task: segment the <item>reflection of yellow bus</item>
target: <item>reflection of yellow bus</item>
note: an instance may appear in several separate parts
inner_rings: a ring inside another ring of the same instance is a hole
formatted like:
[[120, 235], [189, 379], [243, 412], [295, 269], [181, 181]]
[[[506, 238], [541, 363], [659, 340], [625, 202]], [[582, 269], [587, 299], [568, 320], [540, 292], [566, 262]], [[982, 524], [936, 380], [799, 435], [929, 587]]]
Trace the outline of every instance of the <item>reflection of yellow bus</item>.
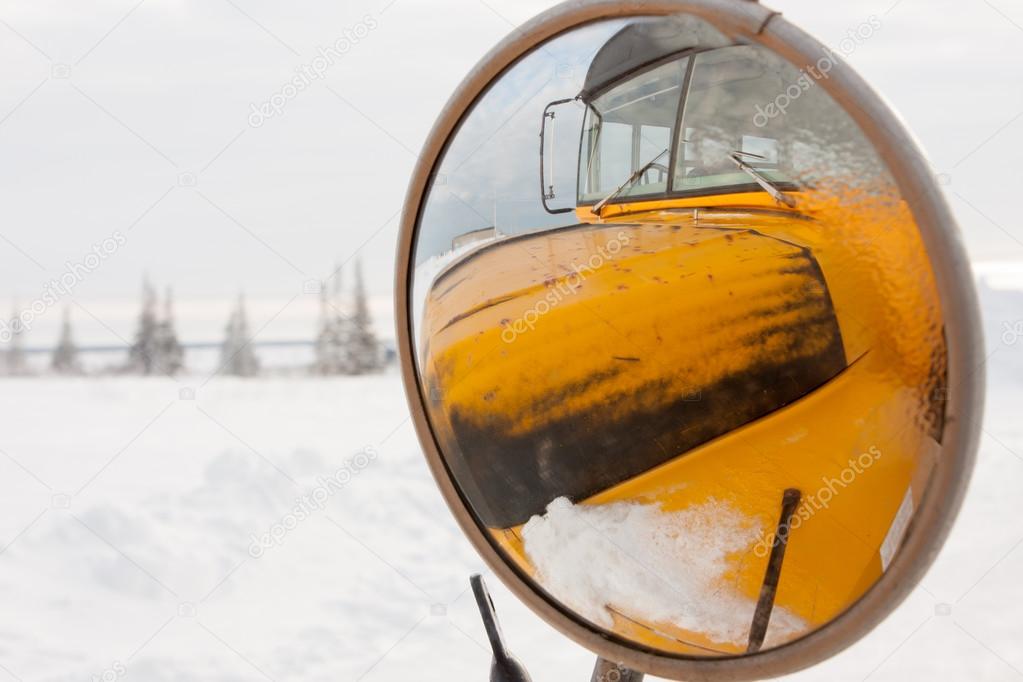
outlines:
[[[860, 597], [886, 569], [919, 501], [941, 447], [945, 369], [942, 320], [933, 278], [915, 225], [876, 157], [847, 116], [818, 87], [805, 88], [783, 115], [757, 117], [800, 73], [760, 47], [739, 46], [680, 24], [665, 32], [662, 22], [636, 21], [615, 35], [594, 58], [583, 92], [573, 101], [584, 106], [575, 225], [488, 242], [450, 266], [430, 286], [423, 321], [423, 376], [436, 435], [456, 482], [495, 540], [524, 572], [535, 574], [520, 528], [558, 496], [589, 505], [624, 501], [658, 505], [667, 513], [714, 500], [726, 502], [769, 531], [777, 524], [784, 490], [799, 489], [804, 499], [789, 539], [775, 602], [813, 628], [825, 623]], [[742, 652], [745, 646], [630, 613], [628, 604], [611, 604], [617, 634], [669, 651], [704, 655]], [[720, 583], [756, 602], [765, 576], [768, 553], [752, 547], [731, 557]], [[554, 198], [553, 180], [542, 179], [545, 206]]]

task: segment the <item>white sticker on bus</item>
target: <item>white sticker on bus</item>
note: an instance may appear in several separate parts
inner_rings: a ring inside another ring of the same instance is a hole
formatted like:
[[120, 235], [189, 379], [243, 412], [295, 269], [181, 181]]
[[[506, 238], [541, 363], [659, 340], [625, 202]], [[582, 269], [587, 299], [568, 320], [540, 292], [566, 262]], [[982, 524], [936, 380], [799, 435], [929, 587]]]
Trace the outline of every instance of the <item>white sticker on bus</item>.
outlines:
[[914, 510], [913, 503], [912, 488], [909, 487], [897, 511], [894, 519], [879, 550], [883, 572], [887, 570], [901, 543]]

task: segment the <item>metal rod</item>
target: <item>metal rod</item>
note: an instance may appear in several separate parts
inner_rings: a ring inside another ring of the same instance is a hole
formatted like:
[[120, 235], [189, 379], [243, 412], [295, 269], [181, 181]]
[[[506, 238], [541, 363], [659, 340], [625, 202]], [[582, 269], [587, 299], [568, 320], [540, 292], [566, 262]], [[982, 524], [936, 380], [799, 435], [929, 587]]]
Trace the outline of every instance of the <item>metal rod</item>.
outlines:
[[784, 492], [781, 513], [759, 598], [751, 625], [747, 653], [756, 653], [762, 646], [766, 635], [774, 605], [791, 524], [791, 520], [801, 499], [801, 492], [797, 489], [788, 489]]
[[550, 114], [551, 121], [550, 134], [551, 141], [550, 146], [550, 194], [551, 198], [555, 197], [554, 187], [556, 174], [555, 169], [556, 126], [555, 123], [556, 115], [556, 111], [551, 111]]
[[491, 682], [531, 682], [530, 676], [522, 665], [508, 650], [506, 646], [490, 593], [481, 575], [475, 574], [470, 577], [470, 583], [492, 648], [493, 654], [490, 676]]
[[[575, 97], [553, 101], [543, 110], [540, 135], [540, 171], [539, 175], [542, 205], [547, 212], [552, 215], [576, 211], [574, 206], [560, 209], [553, 209], [548, 205], [548, 201], [555, 198], [554, 186], [555, 182], [553, 165], [555, 156], [554, 143], [554, 128], [553, 121], [555, 117], [554, 107], [575, 101]], [[549, 118], [552, 122], [551, 131], [551, 167], [550, 185], [547, 184], [546, 163], [545, 151], [547, 144], [547, 123]]]

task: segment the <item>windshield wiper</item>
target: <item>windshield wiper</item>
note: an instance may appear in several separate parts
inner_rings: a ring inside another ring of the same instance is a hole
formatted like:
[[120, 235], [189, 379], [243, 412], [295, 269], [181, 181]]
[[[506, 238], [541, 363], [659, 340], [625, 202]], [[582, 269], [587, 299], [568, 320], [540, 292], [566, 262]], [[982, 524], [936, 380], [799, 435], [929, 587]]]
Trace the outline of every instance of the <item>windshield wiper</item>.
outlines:
[[795, 200], [785, 194], [762, 173], [744, 162], [743, 157], [766, 160], [766, 157], [748, 152], [734, 151], [729, 156], [737, 166], [741, 170], [751, 176], [758, 185], [777, 201], [791, 208], [795, 208], [797, 204]]
[[594, 214], [600, 217], [607, 204], [621, 194], [621, 192], [631, 185], [656, 163], [661, 157], [668, 153], [669, 149], [667, 148], [646, 164], [633, 173], [628, 179], [607, 196], [594, 205], [593, 210]]

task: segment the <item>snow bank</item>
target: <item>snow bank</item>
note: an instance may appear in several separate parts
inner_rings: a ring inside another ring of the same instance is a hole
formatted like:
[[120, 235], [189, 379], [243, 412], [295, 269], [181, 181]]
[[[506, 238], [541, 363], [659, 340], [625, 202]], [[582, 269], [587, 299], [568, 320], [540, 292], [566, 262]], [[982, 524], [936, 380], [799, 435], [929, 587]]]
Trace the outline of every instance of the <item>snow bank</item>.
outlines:
[[[118, 660], [128, 668], [127, 680], [232, 682], [265, 678], [252, 665], [279, 682], [485, 680], [491, 653], [467, 580], [469, 573], [485, 572], [510, 646], [539, 680], [581, 680], [593, 666], [593, 656], [541, 621], [486, 569], [443, 502], [420, 451], [396, 374], [359, 377], [242, 380], [222, 376], [199, 388], [197, 378], [8, 379], [0, 383], [0, 410], [6, 423], [0, 442], [0, 665], [22, 679], [43, 682], [97, 679]], [[1023, 340], [1009, 333], [1023, 317], [1023, 292], [984, 288], [982, 294], [990, 383], [980, 456], [968, 497], [948, 544], [920, 587], [874, 632], [835, 659], [786, 679], [803, 682], [941, 680], [1019, 680], [1010, 665], [1023, 670], [1023, 628], [1015, 604], [1023, 603], [1023, 553], [1018, 544], [1023, 533], [1023, 421], [1019, 417], [1023, 380]], [[739, 546], [753, 534], [742, 519], [705, 507], [667, 515], [657, 509], [573, 510], [631, 554], [672, 582], [652, 606], [679, 605], [678, 590], [690, 589], [694, 606], [710, 607], [726, 623], [747, 622], [752, 607], [724, 585], [719, 593], [695, 579], [710, 555], [695, 548], [721, 534], [726, 546]], [[249, 551], [250, 536], [281, 520], [303, 494], [369, 444], [380, 456], [329, 501], [329, 509], [312, 515], [258, 560]], [[618, 557], [617, 569], [637, 584], [640, 567], [607, 550], [604, 557], [587, 557], [587, 572], [566, 571], [568, 587], [605, 595], [590, 611], [606, 618], [608, 567]], [[557, 512], [533, 523], [531, 541], [560, 530], [563, 551], [590, 551], [581, 530], [562, 529]], [[614, 516], [659, 519], [641, 539], [634, 530], [611, 532]], [[194, 400], [178, 398], [190, 381], [197, 389]], [[103, 468], [93, 484], [75, 492]], [[568, 602], [569, 589], [554, 587]]]
[[[567, 498], [558, 498], [549, 505], [545, 516], [534, 516], [523, 528], [526, 552], [538, 571], [538, 580], [548, 591], [588, 619], [607, 628], [613, 624], [609, 609], [620, 609], [649, 621], [668, 623], [706, 635], [715, 642], [740, 645], [747, 641], [756, 602], [740, 594], [726, 582], [729, 555], [748, 550], [760, 535], [760, 525], [728, 505], [714, 500], [676, 512], [663, 512], [658, 506], [624, 503], [595, 506], [573, 505]], [[807, 630], [804, 620], [778, 607], [772, 615], [769, 638], [784, 640]]]

